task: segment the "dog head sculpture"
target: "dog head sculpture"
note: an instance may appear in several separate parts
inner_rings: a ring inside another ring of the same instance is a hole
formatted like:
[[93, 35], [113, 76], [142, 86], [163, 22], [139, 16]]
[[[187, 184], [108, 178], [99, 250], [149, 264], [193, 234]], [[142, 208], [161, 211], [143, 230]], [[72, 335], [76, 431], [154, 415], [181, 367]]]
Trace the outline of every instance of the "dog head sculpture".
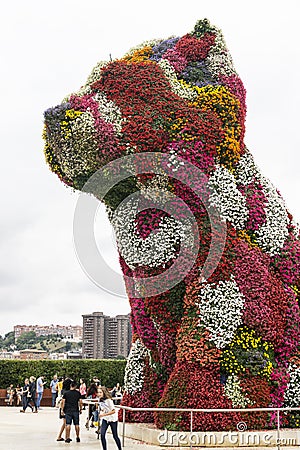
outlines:
[[[91, 192], [105, 203], [115, 229], [122, 268], [131, 306], [133, 342], [125, 373], [125, 404], [135, 406], [195, 407], [210, 408], [293, 406], [299, 373], [297, 355], [300, 335], [298, 297], [300, 285], [300, 255], [299, 232], [280, 195], [268, 179], [263, 176], [244, 142], [246, 105], [244, 87], [235, 70], [221, 32], [205, 19], [196, 23], [194, 30], [184, 36], [150, 41], [130, 50], [122, 59], [98, 63], [81, 89], [65, 98], [62, 104], [45, 111], [45, 153], [48, 164], [64, 183], [76, 189]], [[243, 418], [252, 427], [267, 427], [267, 413], [222, 415], [197, 413], [194, 417], [194, 429], [218, 430], [234, 426]], [[154, 416], [158, 426], [178, 429], [189, 428], [188, 419], [182, 412]], [[102, 178], [115, 169], [116, 182], [110, 191], [101, 194], [90, 181], [99, 170]], [[127, 416], [136, 421], [153, 421], [152, 413], [140, 413]], [[117, 178], [122, 163], [128, 170], [128, 177]], [[209, 270], [199, 276], [209, 258]], [[151, 279], [160, 280], [151, 291]], [[295, 415], [290, 415], [290, 424], [295, 423]], [[162, 280], [168, 270], [167, 284]]]

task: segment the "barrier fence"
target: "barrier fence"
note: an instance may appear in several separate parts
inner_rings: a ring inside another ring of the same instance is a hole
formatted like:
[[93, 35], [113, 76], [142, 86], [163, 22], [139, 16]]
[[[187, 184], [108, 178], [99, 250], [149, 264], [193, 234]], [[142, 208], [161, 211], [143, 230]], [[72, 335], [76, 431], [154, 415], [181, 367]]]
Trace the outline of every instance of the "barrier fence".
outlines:
[[[193, 414], [198, 412], [207, 413], [231, 413], [244, 412], [248, 413], [263, 412], [263, 411], [271, 413], [276, 411], [277, 432], [277, 436], [275, 448], [276, 446], [278, 450], [280, 450], [282, 447], [280, 443], [282, 441], [281, 437], [280, 418], [280, 413], [283, 412], [296, 411], [300, 411], [300, 407], [288, 408], [242, 408], [220, 409], [209, 409], [199, 408], [195, 409], [187, 408], [136, 408], [123, 405], [118, 405], [118, 409], [119, 408], [123, 410], [122, 417], [122, 444], [124, 448], [125, 436], [125, 427], [126, 411], [137, 412], [182, 412], [190, 414], [190, 432], [193, 433]], [[193, 444], [190, 440], [190, 450], [193, 446]], [[299, 449], [300, 441], [299, 443], [295, 443]], [[238, 433], [246, 430], [239, 430], [238, 428]]]

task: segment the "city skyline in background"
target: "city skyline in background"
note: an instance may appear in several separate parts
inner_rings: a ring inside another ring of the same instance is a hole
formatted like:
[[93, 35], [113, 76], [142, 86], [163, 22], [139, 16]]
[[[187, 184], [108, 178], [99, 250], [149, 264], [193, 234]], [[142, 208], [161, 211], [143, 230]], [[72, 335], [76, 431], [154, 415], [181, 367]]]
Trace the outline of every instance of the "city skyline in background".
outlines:
[[[37, 336], [45, 336], [52, 333], [58, 334], [62, 334], [63, 337], [68, 336], [68, 332], [70, 329], [70, 334], [75, 335], [71, 337], [77, 339], [79, 338], [80, 330], [81, 328], [81, 338], [84, 324], [84, 318], [99, 314], [106, 318], [112, 318], [107, 314], [100, 312], [87, 313], [81, 315], [81, 326], [79, 322], [75, 323], [64, 324], [64, 325], [57, 323], [25, 323], [19, 323], [15, 324], [9, 332], [13, 331], [16, 339], [21, 336], [24, 332], [34, 331]], [[130, 313], [128, 310], [128, 313], [120, 316], [125, 316], [130, 317]], [[113, 319], [116, 317], [112, 317]]]
[[40, 325], [18, 324], [14, 326], [13, 331], [7, 334], [1, 342], [0, 351], [0, 359], [90, 359], [123, 359], [128, 357], [131, 346], [132, 332], [130, 320], [130, 314], [123, 315], [109, 316], [99, 311], [82, 315], [82, 325]]

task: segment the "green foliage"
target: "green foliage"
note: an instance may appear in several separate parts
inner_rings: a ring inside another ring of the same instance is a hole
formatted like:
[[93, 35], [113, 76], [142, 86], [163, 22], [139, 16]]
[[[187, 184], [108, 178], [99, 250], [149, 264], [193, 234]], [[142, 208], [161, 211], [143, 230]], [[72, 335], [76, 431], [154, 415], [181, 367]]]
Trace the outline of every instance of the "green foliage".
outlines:
[[212, 32], [212, 27], [208, 19], [198, 20], [197, 22], [192, 33], [190, 34], [198, 38], [201, 38], [205, 33]]
[[30, 332], [25, 332], [21, 334], [21, 336], [17, 339], [16, 344], [18, 349], [32, 348], [36, 343], [40, 341], [39, 337], [38, 339], [35, 332], [33, 331], [28, 331]]
[[125, 179], [114, 185], [113, 189], [112, 189], [105, 195], [104, 199], [104, 203], [108, 206], [113, 210], [115, 210], [123, 200], [136, 191], [137, 191], [136, 178], [134, 177], [129, 177]]
[[86, 173], [82, 173], [76, 176], [73, 181], [73, 186], [75, 190], [82, 190], [84, 186], [87, 182], [92, 176], [95, 172], [95, 170], [91, 170]]
[[171, 309], [170, 313], [173, 317], [172, 321], [176, 322], [180, 321], [182, 317], [183, 313], [183, 300], [186, 292], [186, 288], [185, 283], [182, 281], [177, 284], [177, 285], [170, 289], [170, 302], [169, 302], [172, 306], [172, 311]]
[[154, 362], [153, 358], [152, 360], [152, 354], [151, 357], [151, 361], [150, 365], [157, 375], [160, 381], [166, 383], [168, 380], [169, 376], [166, 369], [162, 364], [160, 361]]
[[62, 336], [56, 334], [44, 336], [36, 336], [36, 333], [33, 331], [22, 333], [20, 337], [15, 342], [14, 337], [14, 332], [7, 333], [3, 339], [1, 336], [0, 343], [0, 348], [10, 349], [11, 345], [14, 345], [16, 350], [22, 350], [30, 348], [33, 349], [44, 350], [50, 352], [61, 352], [65, 351], [76, 350], [82, 346], [82, 342], [62, 342]]
[[65, 377], [69, 376], [77, 381], [81, 378], [85, 378], [87, 385], [95, 375], [101, 380], [102, 385], [112, 387], [118, 382], [123, 385], [126, 360], [100, 360], [86, 359], [84, 360], [30, 360], [26, 361], [14, 360], [0, 360], [0, 389], [5, 389], [11, 383], [15, 385], [18, 383], [22, 384], [24, 380], [32, 375], [36, 377], [44, 375], [47, 383], [45, 387], [49, 387], [49, 384], [54, 374]]
[[68, 351], [70, 351], [72, 347], [71, 343], [67, 341], [65, 346], [65, 350]]
[[13, 345], [15, 344], [14, 331], [12, 331], [6, 334], [5, 335], [3, 339], [1, 335], [0, 337], [0, 348], [3, 349], [8, 349]]

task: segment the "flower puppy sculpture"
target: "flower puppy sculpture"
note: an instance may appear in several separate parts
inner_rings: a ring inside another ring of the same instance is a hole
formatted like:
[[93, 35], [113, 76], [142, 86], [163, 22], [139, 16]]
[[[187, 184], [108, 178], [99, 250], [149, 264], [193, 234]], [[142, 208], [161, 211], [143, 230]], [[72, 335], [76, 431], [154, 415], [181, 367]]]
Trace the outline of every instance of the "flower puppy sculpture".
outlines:
[[[97, 63], [84, 86], [64, 99], [61, 105], [48, 109], [45, 113], [45, 156], [50, 168], [68, 186], [91, 193], [104, 202], [115, 230], [121, 265], [130, 302], [133, 339], [126, 369], [124, 404], [137, 407], [242, 408], [277, 406], [294, 406], [297, 402], [300, 376], [297, 356], [300, 336], [298, 299], [300, 286], [300, 254], [299, 231], [276, 188], [259, 170], [244, 142], [246, 108], [244, 87], [235, 70], [221, 32], [206, 19], [197, 22], [193, 31], [183, 36], [146, 42], [131, 50], [122, 59]], [[194, 414], [193, 430], [219, 430], [233, 428], [243, 419], [251, 427], [266, 427], [270, 422], [269, 414], [227, 414]], [[135, 413], [127, 416], [132, 421], [155, 421], [160, 428], [189, 429], [189, 415], [181, 413]], [[116, 181], [108, 193], [100, 190], [101, 180], [115, 176]], [[297, 414], [290, 414], [286, 421], [294, 426], [298, 424]], [[121, 169], [127, 170], [127, 176], [117, 177]], [[100, 173], [96, 184], [94, 176]]]

